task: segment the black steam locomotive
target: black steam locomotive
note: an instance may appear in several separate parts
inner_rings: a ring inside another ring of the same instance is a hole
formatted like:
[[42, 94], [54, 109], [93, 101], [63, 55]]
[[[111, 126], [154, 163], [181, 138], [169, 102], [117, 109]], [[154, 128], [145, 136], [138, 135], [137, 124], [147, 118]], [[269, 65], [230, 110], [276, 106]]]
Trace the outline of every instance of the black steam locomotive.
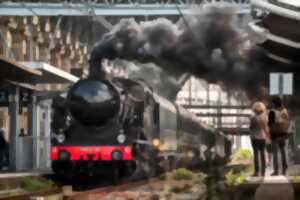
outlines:
[[53, 109], [52, 132], [54, 136], [52, 140], [51, 151], [52, 168], [57, 175], [69, 178], [79, 176], [88, 177], [109, 174], [113, 174], [114, 179], [123, 176], [135, 176], [142, 175], [153, 176], [161, 166], [171, 167], [186, 157], [201, 158], [208, 148], [213, 148], [220, 156], [224, 156], [224, 143], [225, 137], [208, 127], [200, 123], [192, 113], [154, 93], [151, 88], [141, 80], [134, 80], [121, 78], [101, 79], [93, 77], [81, 80], [74, 84], [65, 96], [61, 95], [54, 98], [53, 103]]

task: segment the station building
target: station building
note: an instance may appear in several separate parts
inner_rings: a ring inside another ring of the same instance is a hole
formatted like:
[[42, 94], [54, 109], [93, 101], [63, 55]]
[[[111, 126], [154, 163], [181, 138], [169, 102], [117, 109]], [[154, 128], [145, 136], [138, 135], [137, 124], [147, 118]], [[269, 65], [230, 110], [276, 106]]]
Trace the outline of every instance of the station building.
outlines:
[[22, 64], [13, 61], [4, 57], [0, 57], [1, 68], [0, 69], [1, 78], [0, 91], [1, 101], [0, 114], [0, 124], [8, 145], [7, 153], [8, 157], [4, 165], [4, 169], [21, 171], [34, 169], [39, 170], [47, 170], [50, 166], [49, 156], [50, 136], [51, 106], [51, 98], [57, 91], [53, 91], [42, 89], [37, 85], [50, 84], [65, 84], [72, 83], [78, 80], [77, 77], [47, 64], [39, 62], [30, 62]]
[[65, 91], [69, 84], [76, 82], [83, 73], [83, 67], [87, 62], [87, 47], [79, 44], [77, 37], [62, 33], [66, 25], [62, 25], [53, 30], [57, 20], [43, 17], [25, 17], [7, 16], [1, 17], [0, 24], [0, 94], [0, 128], [4, 133], [4, 137], [8, 144], [7, 154], [7, 158], [1, 161], [1, 169], [7, 171], [17, 171], [48, 170], [50, 166], [49, 153], [50, 139], [51, 103], [51, 98], [59, 92]]

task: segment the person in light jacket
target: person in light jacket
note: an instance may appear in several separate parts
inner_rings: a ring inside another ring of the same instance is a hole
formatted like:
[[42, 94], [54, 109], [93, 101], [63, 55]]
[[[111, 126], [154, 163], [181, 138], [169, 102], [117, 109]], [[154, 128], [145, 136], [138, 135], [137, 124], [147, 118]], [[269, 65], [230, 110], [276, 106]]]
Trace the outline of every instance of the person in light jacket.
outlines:
[[[266, 107], [264, 103], [260, 102], [255, 102], [253, 105], [252, 109], [254, 114], [252, 115], [250, 119], [250, 123], [251, 141], [254, 154], [254, 168], [255, 170], [253, 176], [259, 176], [259, 172], [261, 172], [261, 176], [265, 176], [266, 160], [265, 156], [266, 144], [271, 142], [270, 141], [270, 140], [268, 128], [268, 117], [266, 111]], [[259, 156], [260, 158], [260, 164], [259, 161]]]

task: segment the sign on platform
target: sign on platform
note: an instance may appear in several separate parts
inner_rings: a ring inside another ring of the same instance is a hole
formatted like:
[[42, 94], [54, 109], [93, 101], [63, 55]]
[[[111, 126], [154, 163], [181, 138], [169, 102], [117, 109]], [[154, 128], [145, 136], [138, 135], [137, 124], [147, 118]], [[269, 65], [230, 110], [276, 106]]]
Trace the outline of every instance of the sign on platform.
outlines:
[[293, 73], [270, 73], [270, 83], [269, 87], [270, 95], [292, 95], [293, 93]]

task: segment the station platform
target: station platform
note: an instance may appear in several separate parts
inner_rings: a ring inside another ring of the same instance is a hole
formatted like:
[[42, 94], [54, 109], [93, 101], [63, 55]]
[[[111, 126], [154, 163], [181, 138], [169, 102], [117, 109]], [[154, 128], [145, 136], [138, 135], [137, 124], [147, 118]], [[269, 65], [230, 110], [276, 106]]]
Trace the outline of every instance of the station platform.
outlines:
[[253, 200], [261, 200], [265, 199], [280, 200], [293, 200], [300, 199], [300, 165], [291, 165], [286, 176], [281, 175], [277, 176], [270, 176], [270, 172], [267, 172], [267, 175], [263, 177], [247, 177], [245, 181], [241, 184], [234, 187], [234, 199]]
[[28, 171], [16, 172], [10, 171], [12, 172], [6, 171], [0, 174], [0, 199], [29, 199], [29, 196], [25, 198], [24, 194], [36, 191], [37, 190], [43, 190], [40, 188], [46, 188], [51, 186], [52, 182], [48, 181], [48, 177], [51, 177], [52, 173], [52, 172], [48, 170], [42, 171], [38, 170], [40, 171]]
[[10, 172], [6, 171], [2, 173], [1, 171], [0, 174], [0, 182], [1, 180], [2, 179], [19, 178], [24, 177], [30, 177], [35, 176], [48, 175], [52, 174], [52, 171], [48, 171], [44, 170], [46, 171], [39, 171], [23, 172]]

